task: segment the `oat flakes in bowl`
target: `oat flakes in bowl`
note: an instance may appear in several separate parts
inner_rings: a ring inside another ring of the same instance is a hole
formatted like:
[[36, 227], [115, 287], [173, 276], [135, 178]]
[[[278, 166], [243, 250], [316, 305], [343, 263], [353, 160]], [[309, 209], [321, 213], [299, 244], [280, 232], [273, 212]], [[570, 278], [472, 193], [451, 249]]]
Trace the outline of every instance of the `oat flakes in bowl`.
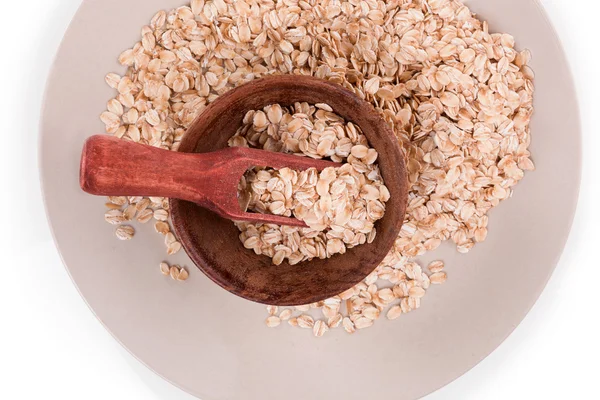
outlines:
[[240, 189], [247, 196], [246, 206], [250, 211], [295, 217], [307, 223], [310, 228], [302, 228], [246, 223], [235, 223], [241, 232], [240, 239], [245, 247], [272, 258], [274, 264], [279, 265], [285, 259], [292, 265], [315, 258], [329, 258], [336, 254], [344, 254], [346, 249], [367, 243], [372, 243], [376, 235], [375, 223], [383, 217], [390, 192], [384, 184], [377, 163], [378, 153], [369, 144], [359, 128], [332, 112], [332, 108], [326, 104], [311, 105], [305, 102], [296, 104], [289, 109], [276, 105], [270, 105], [261, 110], [251, 110], [244, 117], [244, 124], [229, 141], [229, 145], [260, 148], [271, 151], [278, 151], [316, 158], [326, 158], [345, 163], [341, 168], [328, 168], [319, 173], [315, 169], [299, 172], [288, 169], [276, 170], [265, 168], [255, 168], [244, 176]]

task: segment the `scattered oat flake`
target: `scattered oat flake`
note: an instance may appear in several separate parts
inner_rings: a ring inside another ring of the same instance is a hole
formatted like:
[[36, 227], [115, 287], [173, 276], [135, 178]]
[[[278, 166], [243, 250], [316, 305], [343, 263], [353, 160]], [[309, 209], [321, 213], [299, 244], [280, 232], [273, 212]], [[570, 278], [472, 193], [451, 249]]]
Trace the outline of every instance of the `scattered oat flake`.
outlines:
[[329, 328], [337, 328], [342, 322], [343, 318], [342, 314], [336, 314], [335, 316], [329, 317], [327, 323]]
[[268, 307], [267, 305], [267, 313], [268, 311], [269, 315], [273, 315], [277, 314], [278, 310], [278, 308], [277, 306], [273, 306], [269, 305]]
[[146, 223], [152, 219], [153, 215], [153, 211], [149, 209], [145, 209], [138, 214], [137, 218], [136, 218], [138, 222], [142, 223]]
[[368, 318], [364, 317], [361, 317], [357, 319], [354, 324], [357, 330], [358, 329], [363, 329], [372, 326], [374, 321]]
[[444, 283], [447, 279], [447, 274], [444, 272], [436, 272], [430, 276], [431, 283], [434, 284], [440, 284]]
[[105, 203], [106, 208], [108, 208], [110, 210], [119, 210], [123, 207], [122, 206], [109, 202], [107, 203]]
[[166, 235], [170, 232], [170, 228], [168, 223], [160, 221], [159, 221], [155, 223], [155, 231], [161, 234]]
[[171, 243], [167, 246], [167, 254], [170, 255], [176, 254], [176, 253], [180, 251], [181, 247], [181, 243], [176, 241]]
[[170, 275], [170, 269], [169, 265], [165, 262], [162, 262], [160, 265], [160, 270], [162, 274], [166, 276]]
[[314, 323], [314, 321], [312, 317], [308, 315], [304, 314], [296, 318], [298, 319], [297, 320], [298, 324], [299, 327], [309, 329], [313, 327]]
[[425, 290], [421, 287], [416, 286], [409, 289], [409, 297], [420, 298], [424, 296], [425, 294]]
[[173, 280], [177, 280], [179, 276], [180, 272], [180, 270], [178, 266], [174, 265], [175, 266], [171, 266], [170, 271], [170, 275]]
[[167, 246], [173, 243], [177, 240], [175, 236], [172, 232], [168, 232], [165, 236], [164, 241], [165, 245], [167, 245]]
[[313, 333], [315, 337], [320, 337], [324, 335], [329, 329], [328, 324], [321, 320], [318, 320], [314, 323], [313, 328]]
[[428, 266], [428, 268], [432, 273], [441, 272], [444, 267], [444, 263], [445, 262], [437, 260], [439, 261], [435, 261], [431, 262]]
[[135, 205], [129, 204], [131, 205], [127, 206], [123, 212], [123, 217], [124, 217], [126, 221], [130, 221], [134, 219], [137, 212]]
[[290, 319], [293, 313], [291, 309], [285, 309], [280, 313], [279, 318], [283, 321], [285, 321]]
[[125, 225], [121, 226], [120, 226], [116, 229], [115, 233], [118, 239], [123, 240], [128, 240], [132, 239], [135, 233], [135, 231], [133, 227]]
[[402, 310], [400, 306], [399, 305], [395, 305], [389, 309], [386, 315], [389, 320], [393, 320], [398, 318], [402, 314]]
[[135, 204], [135, 206], [138, 212], [142, 212], [147, 209], [150, 204], [150, 200], [146, 198], [143, 199]]
[[180, 272], [177, 278], [178, 281], [185, 281], [189, 278], [189, 274], [187, 270], [185, 268], [181, 268], [180, 271]]
[[269, 316], [266, 320], [266, 325], [271, 328], [279, 326], [281, 322], [281, 320], [279, 317], [275, 316]]
[[158, 209], [154, 211], [153, 215], [156, 220], [161, 221], [165, 221], [167, 220], [169, 215], [167, 210], [162, 209]]
[[123, 212], [119, 209], [113, 209], [105, 213], [105, 221], [109, 223], [114, 225], [118, 225], [122, 223], [126, 220], [124, 216], [123, 217]]
[[346, 332], [351, 334], [355, 332], [356, 330], [355, 326], [351, 319], [347, 317], [344, 317], [342, 322], [343, 326], [346, 331]]

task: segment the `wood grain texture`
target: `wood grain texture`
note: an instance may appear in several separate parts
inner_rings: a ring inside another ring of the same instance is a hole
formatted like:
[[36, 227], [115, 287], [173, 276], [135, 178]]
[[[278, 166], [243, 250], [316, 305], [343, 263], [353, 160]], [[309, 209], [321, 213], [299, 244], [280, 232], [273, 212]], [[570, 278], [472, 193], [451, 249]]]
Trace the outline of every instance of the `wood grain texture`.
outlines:
[[326, 260], [317, 259], [292, 266], [285, 262], [278, 266], [272, 264], [271, 259], [246, 249], [238, 239], [239, 232], [232, 222], [189, 201], [171, 199], [171, 210], [175, 231], [189, 256], [208, 277], [230, 292], [253, 301], [276, 305], [295, 305], [316, 302], [343, 292], [358, 283], [378, 266], [393, 245], [402, 225], [406, 208], [408, 189], [407, 175], [404, 157], [393, 131], [370, 104], [338, 85], [311, 77], [284, 75], [254, 81], [224, 94], [206, 108], [184, 136], [178, 151], [186, 153], [208, 153], [227, 147], [228, 140], [238, 129], [246, 112], [276, 103], [287, 107], [295, 102], [328, 103], [337, 114], [361, 127], [369, 142], [379, 153], [378, 161], [383, 178], [391, 194], [384, 217], [376, 223], [377, 235], [373, 243], [359, 246]]
[[276, 168], [288, 167], [298, 170], [304, 170], [312, 167], [320, 170], [341, 165], [329, 161], [313, 159], [249, 148], [227, 148], [208, 153], [199, 154], [174, 152], [146, 145], [126, 141], [107, 135], [95, 135], [86, 140], [82, 154], [80, 172], [80, 187], [89, 194], [108, 196], [126, 196], [163, 197], [174, 198], [193, 202], [214, 212], [225, 218], [241, 221], [258, 222], [305, 227], [305, 223], [297, 219], [280, 216], [245, 212], [240, 207], [238, 200], [238, 184], [243, 174], [250, 168], [257, 166], [266, 166]]

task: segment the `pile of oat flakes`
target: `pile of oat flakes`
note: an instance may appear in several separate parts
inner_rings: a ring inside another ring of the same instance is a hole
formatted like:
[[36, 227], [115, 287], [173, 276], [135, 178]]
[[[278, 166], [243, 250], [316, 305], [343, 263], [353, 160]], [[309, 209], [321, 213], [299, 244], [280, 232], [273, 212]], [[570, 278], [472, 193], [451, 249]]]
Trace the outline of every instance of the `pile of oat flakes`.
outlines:
[[[517, 52], [512, 35], [494, 34], [458, 0], [333, 1], [321, 0], [304, 1], [194, 0], [190, 6], [156, 14], [149, 25], [142, 28], [142, 40], [120, 55], [119, 61], [128, 68], [124, 76], [109, 73], [105, 81], [119, 92], [101, 116], [108, 132], [125, 139], [176, 151], [186, 129], [205, 106], [230, 89], [269, 74], [309, 74], [342, 85], [373, 104], [392, 127], [404, 149], [407, 158], [410, 183], [409, 204], [404, 226], [394, 246], [380, 267], [355, 288], [321, 303], [280, 310], [269, 306], [267, 326], [276, 326], [286, 319], [291, 325], [312, 329], [316, 337], [324, 334], [328, 329], [342, 326], [349, 332], [370, 326], [384, 312], [390, 320], [417, 308], [429, 285], [447, 279], [441, 261], [429, 264], [429, 275], [412, 259], [438, 247], [443, 241], [452, 240], [462, 254], [487, 237], [488, 211], [511, 196], [512, 189], [533, 166], [529, 151], [533, 88], [533, 73], [529, 66], [529, 51]], [[119, 239], [131, 239], [135, 230], [126, 221], [147, 222], [155, 218], [155, 229], [163, 235], [170, 255], [182, 247], [170, 231], [167, 201], [157, 198], [148, 199], [119, 197], [109, 199], [107, 221], [119, 225], [116, 232]], [[310, 308], [318, 308], [323, 317], [306, 314]]]
[[245, 115], [242, 125], [229, 141], [230, 146], [261, 148], [265, 150], [290, 153], [318, 159], [327, 158], [344, 163], [340, 168], [327, 168], [320, 172], [313, 168], [303, 171], [296, 171], [286, 168], [275, 170], [268, 168], [255, 168], [247, 172], [240, 183], [240, 197], [247, 201], [247, 209], [256, 212], [295, 217], [307, 223], [308, 228], [241, 222], [235, 224], [241, 230], [240, 239], [247, 249], [271, 257], [275, 266], [286, 260], [293, 265], [316, 258], [329, 258], [336, 254], [344, 254], [347, 249], [366, 243], [372, 243], [376, 235], [375, 222], [383, 217], [390, 194], [383, 182], [377, 163], [378, 153], [369, 144], [361, 129], [333, 112], [332, 108], [326, 104], [311, 105], [303, 101], [287, 109], [277, 104], [268, 106], [261, 110], [251, 110]]

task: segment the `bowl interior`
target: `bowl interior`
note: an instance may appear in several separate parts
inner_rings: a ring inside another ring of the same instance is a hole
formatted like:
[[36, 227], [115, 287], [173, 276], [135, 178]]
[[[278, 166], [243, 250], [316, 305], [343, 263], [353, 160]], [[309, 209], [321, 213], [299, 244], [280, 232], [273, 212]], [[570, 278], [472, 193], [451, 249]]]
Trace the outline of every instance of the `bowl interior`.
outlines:
[[204, 273], [225, 289], [249, 300], [276, 305], [295, 305], [316, 302], [340, 293], [358, 283], [378, 266], [393, 245], [403, 222], [407, 198], [407, 176], [403, 154], [393, 132], [372, 106], [341, 86], [311, 77], [283, 75], [253, 81], [225, 94], [207, 107], [189, 129], [181, 143], [179, 151], [203, 153], [227, 147], [228, 140], [238, 129], [246, 112], [276, 103], [286, 107], [296, 102], [328, 103], [337, 114], [361, 127], [369, 142], [379, 153], [378, 163], [385, 183], [391, 194], [384, 217], [376, 223], [377, 235], [373, 243], [361, 245], [326, 260], [317, 259], [295, 265], [285, 262], [278, 266], [273, 265], [270, 258], [244, 248], [238, 238], [239, 232], [232, 222], [189, 202], [173, 199], [171, 205], [174, 228], [189, 256]]

